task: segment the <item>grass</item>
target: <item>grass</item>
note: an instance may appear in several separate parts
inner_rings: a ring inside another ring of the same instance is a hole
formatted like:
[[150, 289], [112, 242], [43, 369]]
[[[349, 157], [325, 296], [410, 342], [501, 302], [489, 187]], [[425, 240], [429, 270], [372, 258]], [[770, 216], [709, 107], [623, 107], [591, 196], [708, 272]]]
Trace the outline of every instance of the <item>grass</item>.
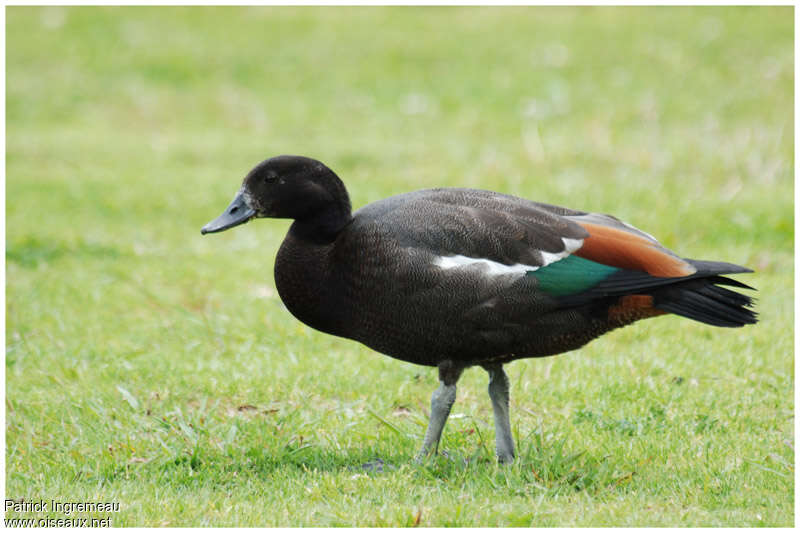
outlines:
[[[118, 526], [409, 526], [789, 526], [794, 523], [793, 240], [793, 8], [8, 8], [6, 12], [6, 498], [120, 502], [111, 522]], [[649, 232], [683, 256], [747, 264], [757, 271], [740, 279], [757, 287], [759, 325], [736, 330], [717, 329], [672, 316], [650, 320], [605, 336], [573, 354], [510, 364], [512, 424], [521, 457], [510, 469], [496, 466], [485, 372], [467, 370], [441, 447], [449, 453], [419, 467], [409, 464], [423, 435], [435, 371], [383, 357], [356, 343], [320, 334], [293, 320], [276, 296], [271, 271], [287, 221], [260, 221], [217, 236], [200, 238], [199, 228], [225, 208], [245, 172], [258, 160], [280, 153], [299, 153], [323, 160], [344, 178], [356, 207], [396, 193], [432, 186], [478, 187], [617, 216]], [[359, 466], [378, 457], [394, 467], [370, 474]]]

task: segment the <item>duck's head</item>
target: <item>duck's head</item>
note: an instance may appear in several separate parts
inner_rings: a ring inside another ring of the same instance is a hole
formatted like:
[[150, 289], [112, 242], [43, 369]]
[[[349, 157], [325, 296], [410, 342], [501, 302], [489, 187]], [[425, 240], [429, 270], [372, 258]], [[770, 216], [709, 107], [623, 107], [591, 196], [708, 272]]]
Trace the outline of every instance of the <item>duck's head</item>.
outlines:
[[233, 200], [223, 213], [200, 230], [202, 234], [220, 232], [247, 222], [251, 219], [264, 217], [294, 219], [309, 231], [319, 233], [320, 237], [339, 231], [351, 218], [349, 197], [344, 186], [335, 173], [322, 163], [307, 157], [283, 155], [268, 159], [260, 163], [247, 174]]

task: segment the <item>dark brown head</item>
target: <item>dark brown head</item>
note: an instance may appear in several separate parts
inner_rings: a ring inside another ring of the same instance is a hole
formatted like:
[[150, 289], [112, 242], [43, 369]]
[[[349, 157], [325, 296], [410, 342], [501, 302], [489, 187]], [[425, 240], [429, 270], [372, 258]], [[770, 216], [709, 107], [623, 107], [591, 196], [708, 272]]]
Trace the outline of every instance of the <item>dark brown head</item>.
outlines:
[[307, 157], [283, 155], [268, 159], [260, 163], [248, 173], [230, 205], [219, 217], [205, 225], [201, 230], [203, 234], [223, 231], [246, 222], [253, 218], [294, 218], [306, 231], [319, 232], [322, 238], [340, 230], [351, 218], [349, 197], [343, 184], [336, 174], [321, 162]]

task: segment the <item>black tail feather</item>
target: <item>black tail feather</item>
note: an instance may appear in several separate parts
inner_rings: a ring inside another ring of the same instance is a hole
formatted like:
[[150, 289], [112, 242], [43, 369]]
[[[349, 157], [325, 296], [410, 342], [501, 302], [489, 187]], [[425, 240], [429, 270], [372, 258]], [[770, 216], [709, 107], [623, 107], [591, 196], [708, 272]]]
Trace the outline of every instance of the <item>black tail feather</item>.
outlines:
[[707, 261], [686, 259], [684, 260], [694, 266], [697, 271], [697, 275], [710, 275], [727, 274], [752, 273], [754, 270], [742, 266], [730, 263], [713, 261]]
[[654, 306], [659, 309], [715, 326], [726, 327], [739, 327], [757, 322], [757, 314], [749, 308], [753, 306], [753, 298], [718, 286], [720, 284], [739, 286], [738, 282], [717, 276], [713, 276], [678, 283], [665, 287], [653, 292]]

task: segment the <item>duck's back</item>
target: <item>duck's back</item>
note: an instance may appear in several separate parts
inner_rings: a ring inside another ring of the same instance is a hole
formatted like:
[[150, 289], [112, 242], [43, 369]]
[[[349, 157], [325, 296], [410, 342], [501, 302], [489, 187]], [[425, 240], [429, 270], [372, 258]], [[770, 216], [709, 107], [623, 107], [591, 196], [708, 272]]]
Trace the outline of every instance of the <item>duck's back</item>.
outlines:
[[579, 226], [561, 217], [587, 214], [583, 212], [541, 203], [490, 191], [461, 188], [440, 188], [421, 190], [395, 196], [372, 203], [354, 212], [354, 222], [362, 229], [370, 225], [384, 228], [406, 244], [444, 253], [455, 250], [481, 257], [494, 257], [511, 260], [523, 258], [528, 254], [535, 254], [536, 249], [561, 249], [561, 232], [576, 238], [585, 237], [585, 233]]

